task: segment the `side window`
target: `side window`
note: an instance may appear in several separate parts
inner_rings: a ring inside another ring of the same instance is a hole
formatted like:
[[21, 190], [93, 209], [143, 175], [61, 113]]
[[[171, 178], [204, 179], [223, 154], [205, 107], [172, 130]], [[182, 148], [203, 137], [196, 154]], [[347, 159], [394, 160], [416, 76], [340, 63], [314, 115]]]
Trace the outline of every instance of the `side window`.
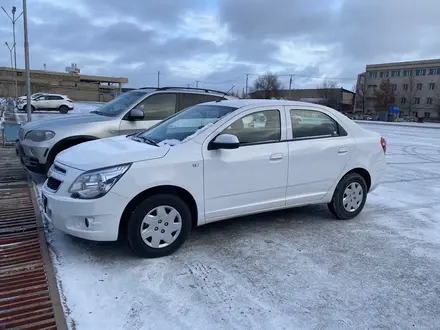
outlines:
[[239, 119], [234, 122], [221, 133], [224, 134], [234, 134], [239, 140], [241, 145], [254, 144], [259, 143], [279, 141], [281, 138], [281, 127], [280, 112], [277, 110], [268, 110], [266, 111], [262, 111], [249, 114]]
[[322, 112], [310, 110], [291, 110], [290, 113], [294, 140], [295, 139], [319, 138], [341, 136], [345, 136], [348, 134], [331, 118]]
[[47, 96], [46, 98], [49, 100], [62, 100], [63, 98], [59, 96]]
[[181, 95], [180, 93], [180, 98], [179, 111], [185, 109], [194, 105], [206, 102], [216, 101], [221, 99], [221, 97], [217, 96], [209, 95], [205, 94], [183, 93]]
[[138, 104], [135, 108], [144, 111], [144, 120], [162, 120], [170, 116], [175, 113], [176, 105], [176, 93], [160, 93], [158, 94], [154, 94], [148, 97]]

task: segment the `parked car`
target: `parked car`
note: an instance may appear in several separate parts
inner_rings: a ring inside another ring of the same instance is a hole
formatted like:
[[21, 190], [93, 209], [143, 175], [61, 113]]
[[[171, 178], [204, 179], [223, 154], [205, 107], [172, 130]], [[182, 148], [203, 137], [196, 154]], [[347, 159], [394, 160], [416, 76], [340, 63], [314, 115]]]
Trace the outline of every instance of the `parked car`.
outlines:
[[101, 138], [134, 133], [145, 130], [169, 116], [183, 109], [198, 103], [236, 98], [221, 92], [204, 89], [194, 89], [165, 87], [157, 89], [139, 89], [125, 93], [91, 113], [66, 116], [66, 117], [28, 123], [21, 129], [17, 146], [17, 152], [28, 169], [34, 172], [46, 174], [58, 153], [68, 148], [81, 143]]
[[[49, 94], [46, 93], [38, 95], [38, 94], [31, 96], [31, 111], [33, 112], [39, 110], [54, 111], [58, 111], [63, 114], [65, 114], [69, 111], [74, 109], [73, 101], [65, 95], [57, 94]], [[25, 99], [22, 101], [17, 103], [18, 110], [23, 111], [27, 111], [27, 100]]]
[[[364, 207], [368, 193], [376, 188], [386, 169], [386, 141], [379, 134], [366, 130], [335, 110], [320, 105], [289, 101], [263, 100], [231, 100], [196, 105], [174, 115], [143, 133], [98, 140], [74, 146], [58, 155], [42, 190], [45, 217], [57, 228], [74, 236], [97, 241], [113, 241], [125, 235], [132, 249], [142, 257], [159, 257], [173, 253], [182, 245], [193, 227], [229, 218], [309, 204], [327, 203], [331, 213], [338, 219], [351, 219], [358, 215]], [[261, 118], [263, 114], [265, 119], [265, 126], [245, 126], [250, 117]], [[296, 113], [303, 120], [293, 122]]]

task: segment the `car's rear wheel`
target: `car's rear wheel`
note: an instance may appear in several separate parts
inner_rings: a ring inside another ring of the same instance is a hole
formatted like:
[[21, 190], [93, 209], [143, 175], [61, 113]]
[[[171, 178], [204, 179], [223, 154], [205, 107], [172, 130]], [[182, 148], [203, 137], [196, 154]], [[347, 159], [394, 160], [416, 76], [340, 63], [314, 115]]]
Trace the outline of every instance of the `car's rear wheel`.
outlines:
[[152, 196], [147, 198], [138, 205], [131, 215], [128, 221], [127, 234], [128, 241], [132, 249], [140, 256], [148, 258], [154, 258], [169, 255], [176, 251], [185, 241], [191, 229], [191, 213], [189, 207], [177, 196], [170, 194], [161, 194]]
[[60, 106], [59, 108], [59, 112], [63, 114], [67, 114], [69, 110], [67, 106]]
[[330, 212], [337, 218], [341, 220], [348, 220], [357, 216], [362, 210], [365, 204], [368, 192], [366, 183], [363, 177], [356, 173], [350, 173], [342, 178], [335, 190], [332, 200], [328, 205]]
[[35, 110], [36, 110], [34, 106], [32, 104], [31, 109], [32, 114]]

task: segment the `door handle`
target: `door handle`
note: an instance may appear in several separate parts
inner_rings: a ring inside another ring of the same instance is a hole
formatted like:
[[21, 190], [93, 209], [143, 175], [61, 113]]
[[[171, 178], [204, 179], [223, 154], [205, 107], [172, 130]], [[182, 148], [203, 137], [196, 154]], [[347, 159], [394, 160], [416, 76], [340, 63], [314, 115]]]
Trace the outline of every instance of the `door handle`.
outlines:
[[276, 154], [272, 154], [270, 157], [271, 162], [272, 161], [276, 160], [280, 160], [284, 158], [284, 155], [281, 153], [274, 153]]
[[345, 154], [349, 151], [348, 150], [347, 148], [341, 148], [338, 150], [338, 154], [341, 155]]

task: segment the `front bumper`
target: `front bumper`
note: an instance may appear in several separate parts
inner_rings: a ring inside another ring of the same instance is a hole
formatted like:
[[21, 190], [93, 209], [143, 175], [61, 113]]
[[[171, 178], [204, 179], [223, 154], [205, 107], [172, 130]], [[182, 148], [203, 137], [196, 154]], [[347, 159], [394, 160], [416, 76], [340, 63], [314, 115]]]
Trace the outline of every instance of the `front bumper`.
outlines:
[[70, 235], [93, 241], [115, 241], [118, 239], [120, 219], [125, 208], [129, 201], [128, 199], [113, 193], [111, 191], [104, 196], [100, 198], [92, 200], [82, 200], [64, 196], [57, 196], [57, 193], [52, 192], [45, 184], [42, 191], [44, 208], [43, 213], [46, 220], [56, 228]]
[[19, 156], [22, 163], [29, 170], [36, 173], [45, 174], [47, 173], [47, 170], [45, 162], [42, 164], [36, 154], [38, 154], [38, 151], [36, 152], [28, 147], [23, 145], [20, 141], [16, 141], [15, 148], [17, 156]]

